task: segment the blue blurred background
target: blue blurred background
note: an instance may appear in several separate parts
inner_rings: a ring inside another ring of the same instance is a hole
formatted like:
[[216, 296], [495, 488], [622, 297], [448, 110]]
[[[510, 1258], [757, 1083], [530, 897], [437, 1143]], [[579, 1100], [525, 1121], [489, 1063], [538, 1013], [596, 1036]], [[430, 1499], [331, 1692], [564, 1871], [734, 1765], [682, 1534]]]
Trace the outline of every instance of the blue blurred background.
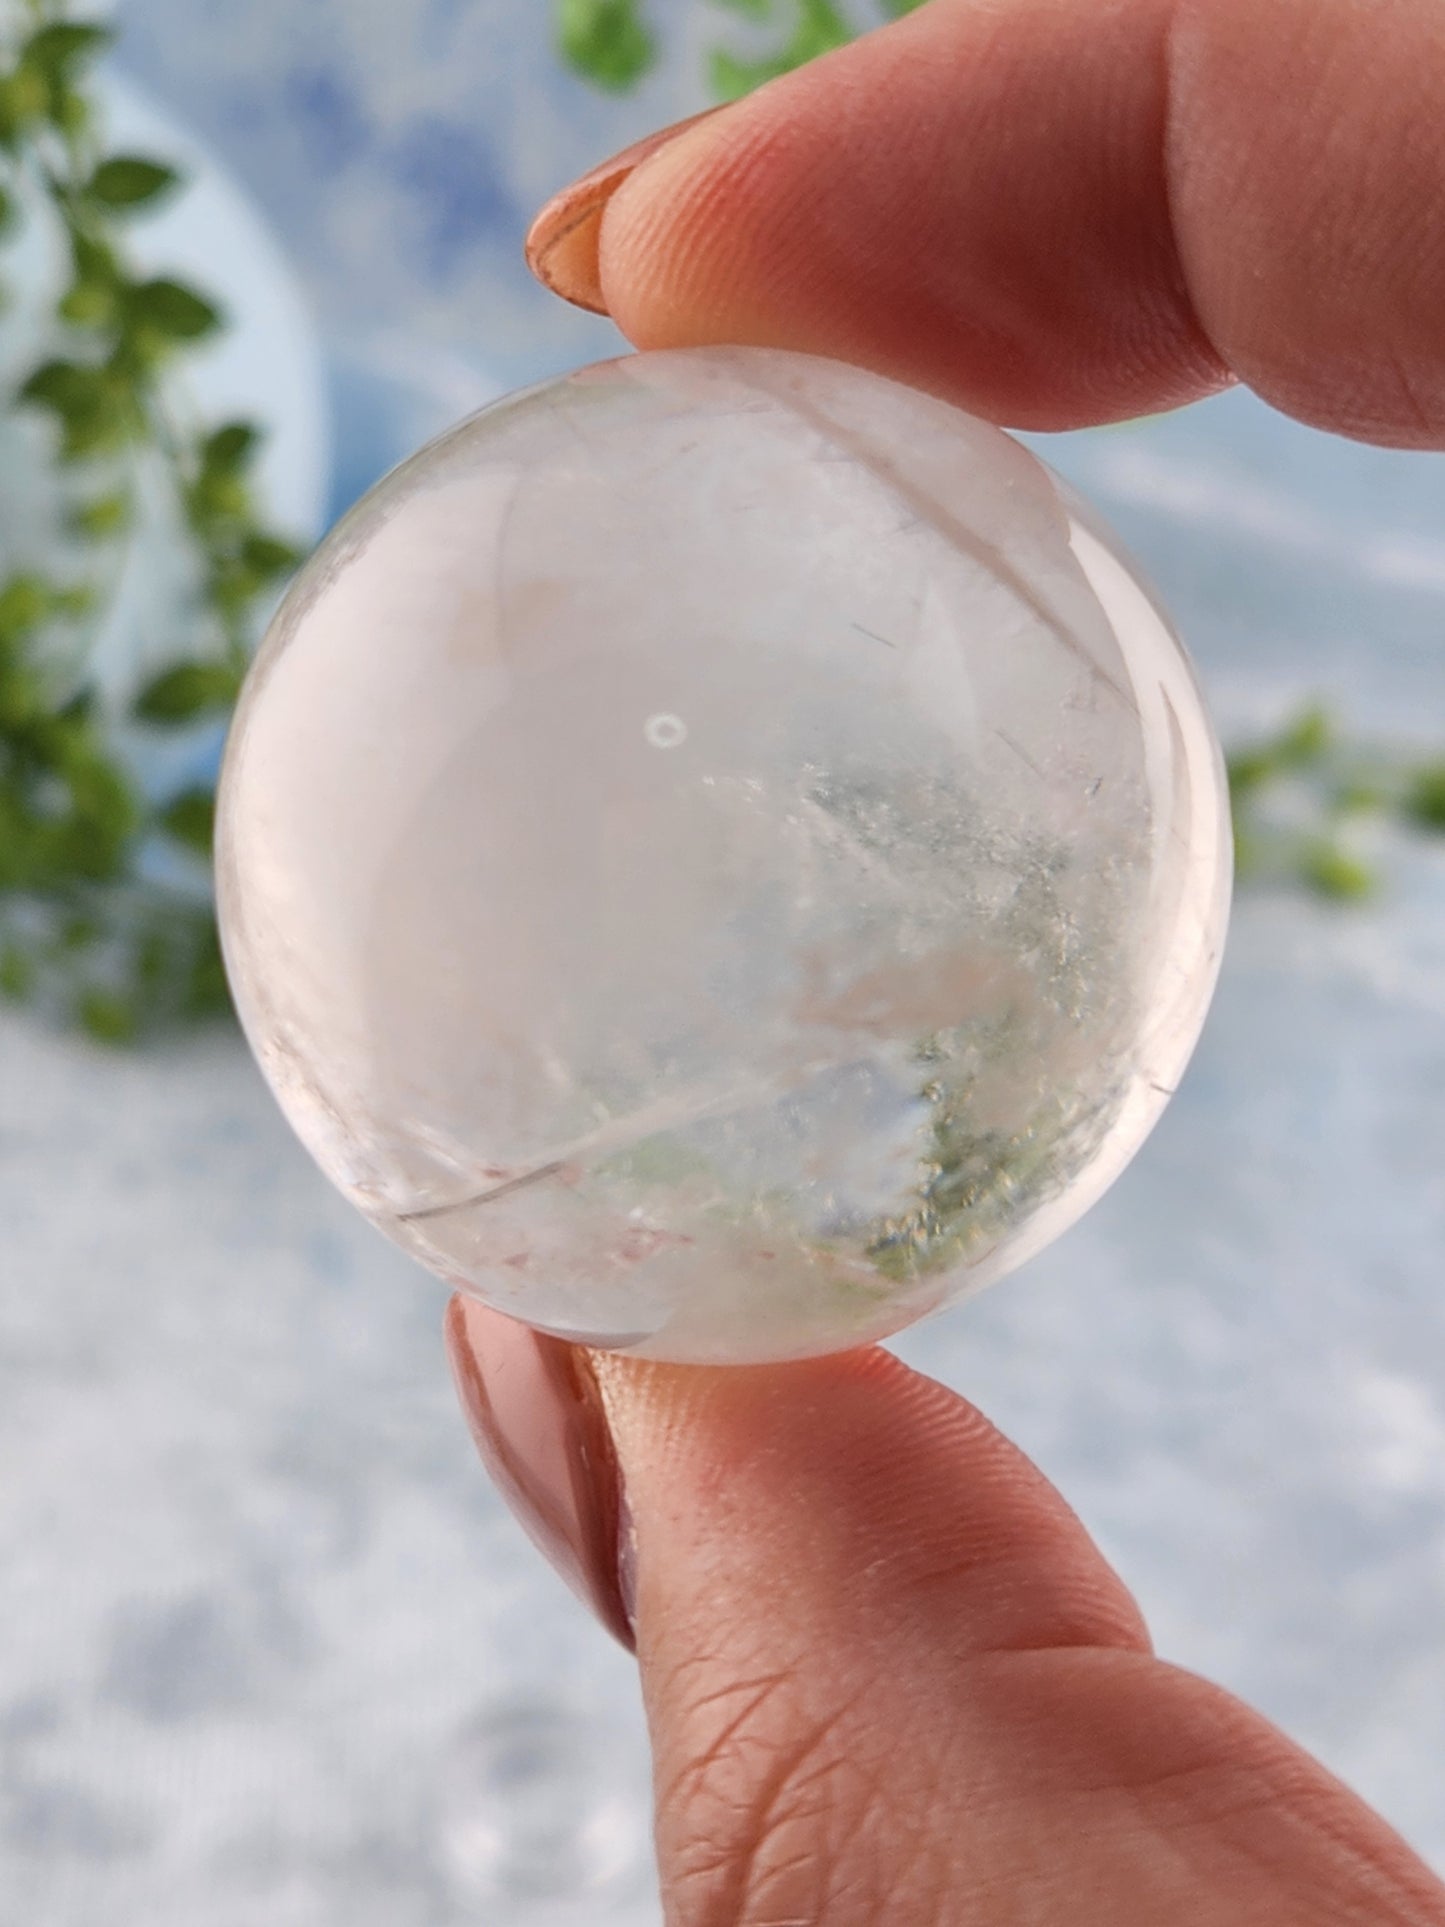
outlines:
[[[293, 1144], [238, 1042], [219, 1039], [111, 1055], [3, 1011], [0, 1034], [0, 1924], [54, 1927], [384, 1927], [657, 1927], [647, 1841], [646, 1760], [633, 1670], [542, 1567], [481, 1479], [446, 1386], [438, 1333], [444, 1293], [348, 1213]], [[1445, 1128], [1445, 845], [1379, 829], [1385, 887], [1368, 907], [1334, 907], [1285, 890], [1242, 895], [1216, 1011], [1184, 1090], [1134, 1167], [1080, 1229], [998, 1291], [905, 1338], [898, 1349], [975, 1397], [1054, 1477], [1137, 1589], [1164, 1653], [1233, 1687], [1320, 1754], [1445, 1871]], [[523, 227], [545, 193], [625, 140], [701, 105], [702, 11], [672, 0], [664, 63], [635, 95], [607, 100], [561, 69], [541, 0], [119, 0], [120, 71], [187, 146], [204, 180], [234, 181], [268, 234], [231, 262], [235, 303], [274, 430], [272, 489], [311, 534], [412, 445], [503, 389], [621, 349], [614, 331], [543, 296], [520, 266]], [[1445, 739], [1445, 460], [1375, 452], [1309, 434], [1236, 394], [1168, 419], [1038, 443], [1113, 519], [1176, 611], [1228, 738], [1320, 692], [1360, 730], [1429, 749]]]

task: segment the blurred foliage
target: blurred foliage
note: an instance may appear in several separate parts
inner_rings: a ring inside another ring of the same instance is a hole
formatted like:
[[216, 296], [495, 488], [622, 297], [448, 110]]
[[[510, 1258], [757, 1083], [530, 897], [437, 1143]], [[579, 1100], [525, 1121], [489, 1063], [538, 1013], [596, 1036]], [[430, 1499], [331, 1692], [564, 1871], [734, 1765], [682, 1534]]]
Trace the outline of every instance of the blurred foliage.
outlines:
[[627, 91], [645, 76], [654, 64], [658, 53], [655, 36], [645, 22], [639, 0], [556, 0], [558, 46], [566, 63], [598, 87], [615, 92]]
[[[187, 354], [222, 331], [226, 317], [202, 289], [136, 271], [128, 251], [128, 227], [184, 188], [180, 173], [161, 159], [107, 149], [87, 72], [112, 40], [107, 25], [71, 18], [66, 0], [0, 0], [0, 228], [42, 217], [63, 235], [68, 265], [43, 358], [15, 383], [11, 407], [38, 419], [62, 478], [67, 517], [64, 572], [34, 562], [0, 581], [0, 994], [42, 998], [106, 1042], [130, 1041], [170, 1021], [225, 1011], [227, 1000], [206, 879], [214, 796], [204, 785], [153, 801], [115, 745], [117, 694], [92, 686], [85, 645], [100, 634], [138, 518], [141, 472], [165, 478], [198, 582], [190, 651], [119, 699], [133, 724], [168, 732], [224, 718], [236, 698], [254, 637], [258, 609], [301, 558], [260, 515], [251, 474], [260, 432], [247, 421], [201, 427], [172, 418], [173, 373]], [[151, 880], [180, 863], [175, 884]]]
[[1341, 902], [1356, 902], [1374, 896], [1382, 880], [1363, 847], [1375, 826], [1390, 821], [1427, 833], [1445, 833], [1445, 758], [1416, 761], [1397, 752], [1346, 737], [1324, 706], [1311, 702], [1271, 737], [1233, 749], [1226, 761], [1234, 824], [1237, 877], [1245, 883], [1300, 883], [1319, 896]]
[[[720, 44], [707, 54], [709, 84], [718, 100], [731, 100], [853, 39], [863, 29], [914, 10], [923, 0], [860, 0], [853, 11], [830, 0], [712, 0], [713, 7], [736, 17], [746, 43], [742, 51]], [[595, 85], [612, 92], [626, 91], [638, 83], [656, 65], [659, 49], [646, 0], [555, 0], [558, 44], [565, 62]]]

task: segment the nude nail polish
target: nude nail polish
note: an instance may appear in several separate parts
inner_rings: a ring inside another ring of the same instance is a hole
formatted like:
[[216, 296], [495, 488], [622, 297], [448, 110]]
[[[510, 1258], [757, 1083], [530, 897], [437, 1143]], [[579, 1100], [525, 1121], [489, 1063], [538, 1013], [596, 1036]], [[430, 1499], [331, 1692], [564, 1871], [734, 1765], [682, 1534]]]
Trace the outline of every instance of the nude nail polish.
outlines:
[[525, 242], [527, 266], [546, 287], [572, 304], [601, 315], [608, 313], [599, 278], [598, 251], [601, 220], [608, 202], [637, 167], [681, 133], [722, 110], [716, 106], [659, 130], [626, 148], [580, 177], [548, 201], [533, 221]]
[[630, 1529], [620, 1471], [601, 1398], [583, 1349], [541, 1334], [459, 1296], [447, 1307], [446, 1343], [463, 1409], [483, 1463], [533, 1541], [582, 1600], [629, 1651], [636, 1651], [632, 1623]]

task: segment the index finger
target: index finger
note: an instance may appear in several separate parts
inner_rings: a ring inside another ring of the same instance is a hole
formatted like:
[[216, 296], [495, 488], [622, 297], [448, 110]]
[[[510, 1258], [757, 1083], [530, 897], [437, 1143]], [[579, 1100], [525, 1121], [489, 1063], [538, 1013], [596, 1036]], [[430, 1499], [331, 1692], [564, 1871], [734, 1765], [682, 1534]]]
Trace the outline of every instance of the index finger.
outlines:
[[546, 272], [557, 208], [543, 212], [531, 237], [534, 262], [568, 293], [585, 284], [639, 347], [741, 342], [811, 350], [870, 366], [1010, 425], [1059, 429], [1172, 407], [1241, 377], [1286, 413], [1351, 436], [1405, 446], [1445, 446], [1445, 13], [1434, 0], [937, 0], [781, 80], [595, 180], [601, 213], [580, 253], [574, 229], [560, 277]]

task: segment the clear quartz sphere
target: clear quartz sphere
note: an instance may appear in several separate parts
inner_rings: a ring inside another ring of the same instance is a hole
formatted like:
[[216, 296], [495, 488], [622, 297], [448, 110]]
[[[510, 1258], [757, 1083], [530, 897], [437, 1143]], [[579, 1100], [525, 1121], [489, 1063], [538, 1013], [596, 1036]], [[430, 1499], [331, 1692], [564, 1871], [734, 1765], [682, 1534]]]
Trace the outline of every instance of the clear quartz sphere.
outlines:
[[587, 368], [497, 403], [424, 450], [380, 485], [332, 534], [294, 587], [252, 672], [228, 749], [217, 837], [225, 957], [248, 1036], [287, 1116], [326, 1173], [389, 1236], [460, 1289], [548, 1331], [652, 1358], [741, 1363], [821, 1353], [880, 1338], [1014, 1268], [1075, 1220], [1124, 1168], [1178, 1082], [1209, 1003], [1228, 911], [1230, 841], [1219, 750], [1189, 665], [1166, 620], [1104, 531], [1029, 451], [947, 404], [852, 367], [773, 350], [651, 352]]

